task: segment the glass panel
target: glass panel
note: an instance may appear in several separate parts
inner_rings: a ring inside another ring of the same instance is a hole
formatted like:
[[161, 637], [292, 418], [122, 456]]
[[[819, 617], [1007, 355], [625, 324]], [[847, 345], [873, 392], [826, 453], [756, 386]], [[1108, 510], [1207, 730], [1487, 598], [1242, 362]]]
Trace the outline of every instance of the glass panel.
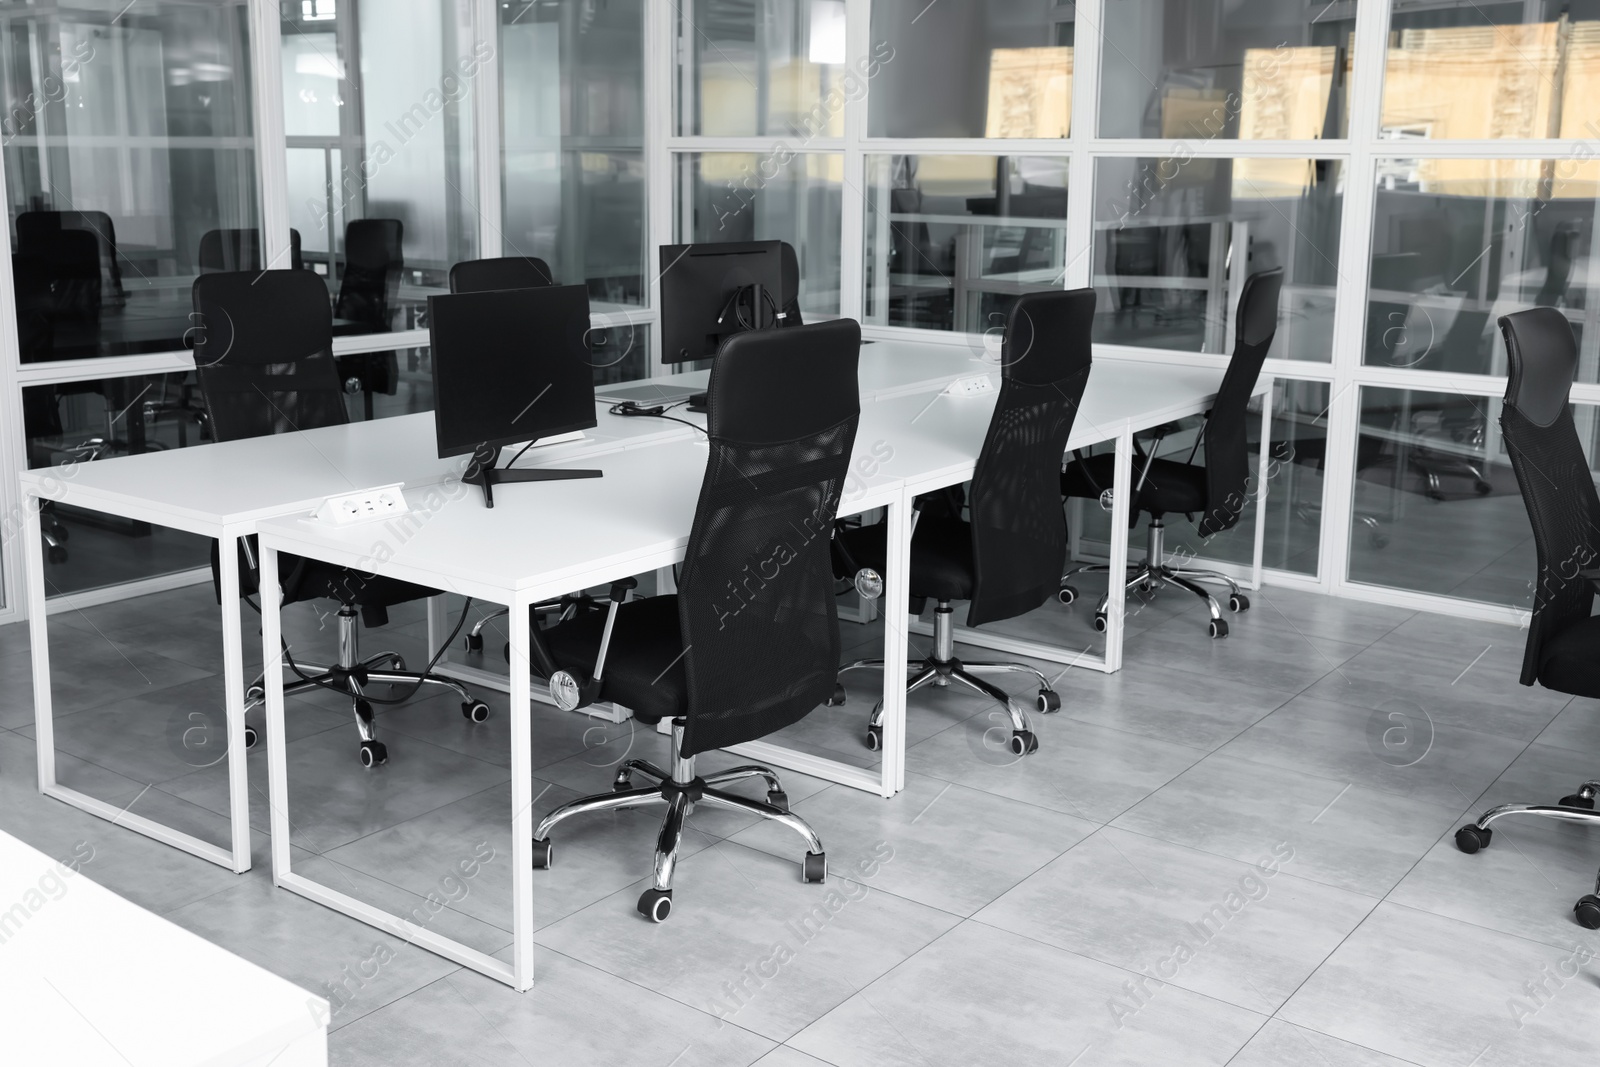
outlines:
[[1070, 134], [1075, 7], [1064, 0], [887, 0], [873, 0], [868, 65], [862, 73], [870, 79], [868, 133], [869, 137], [1065, 138]]
[[677, 236], [678, 241], [709, 242], [784, 240], [796, 248], [800, 265], [800, 305], [804, 318], [837, 316], [840, 309], [841, 232], [844, 161], [840, 154], [799, 154], [787, 159], [776, 153], [709, 153], [679, 156], [677, 199], [680, 206]]
[[[291, 226], [291, 266], [311, 268], [326, 277], [334, 303], [336, 337], [426, 327], [426, 296], [447, 291], [449, 266], [475, 256], [478, 248], [471, 103], [484, 53], [473, 51], [469, 27], [456, 0], [319, 0], [282, 5], [282, 58]], [[393, 382], [374, 375], [370, 359], [358, 365], [344, 361], [365, 391], [387, 392]]]
[[[29, 468], [56, 467], [56, 478], [68, 482], [79, 465], [118, 456], [196, 445], [209, 438], [204, 428], [203, 402], [189, 374], [170, 374], [32, 386], [22, 389], [27, 463]], [[46, 593], [53, 596], [208, 566], [210, 540], [180, 531], [46, 502], [41, 516], [46, 540]]]
[[1099, 136], [1258, 140], [1336, 138], [1346, 136], [1355, 4], [1333, 4], [1318, 0], [1245, 4], [1197, 3], [1190, 0], [1116, 0], [1105, 21]]
[[731, 136], [793, 134], [802, 139], [843, 136], [843, 103], [864, 93], [870, 67], [867, 63], [853, 75], [846, 75], [845, 0], [774, 0], [754, 6], [746, 0], [688, 0], [679, 6], [679, 54], [692, 66], [679, 72], [677, 129], [680, 135]]
[[1393, 0], [1381, 121], [1381, 136], [1395, 139], [1586, 138], [1593, 135], [1600, 112], [1600, 7], [1590, 0], [1528, 0], [1440, 5]]
[[646, 190], [643, 148], [643, 0], [612, 0], [604, 5], [515, 2], [500, 4], [505, 255], [533, 255], [548, 261], [558, 282], [587, 285], [595, 302], [642, 306], [646, 297]]
[[1364, 359], [1370, 365], [1497, 375], [1506, 374], [1505, 350], [1494, 324], [1499, 315], [1533, 305], [1560, 307], [1573, 324], [1580, 343], [1579, 381], [1593, 382], [1600, 373], [1600, 332], [1588, 327], [1599, 302], [1591, 293], [1590, 264], [1599, 164], [1586, 155], [1559, 160], [1399, 159], [1379, 161]]
[[1061, 288], [1066, 264], [1066, 228], [1069, 161], [1059, 158], [976, 155], [912, 156], [867, 156], [869, 207], [866, 218], [866, 321], [875, 324], [978, 333], [1003, 325], [1005, 312], [1021, 293]]
[[1212, 159], [1184, 155], [1167, 158], [1109, 158], [1096, 160], [1094, 283], [1098, 291], [1096, 341], [1166, 349], [1219, 353], [1230, 352], [1238, 294], [1248, 273], [1281, 266], [1286, 271], [1278, 327], [1269, 358], [1330, 362], [1342, 209], [1342, 166], [1338, 161], [1310, 159]]
[[[1369, 387], [1361, 390], [1361, 426], [1357, 444], [1349, 580], [1470, 600], [1531, 609], [1536, 554], [1524, 505], [1499, 432], [1499, 398]], [[1593, 409], [1586, 409], [1584, 422], [1592, 437]]]
[[124, 10], [18, 6], [0, 18], [0, 74], [7, 88], [8, 110], [2, 122], [7, 203], [24, 362], [181, 350], [191, 308], [190, 293], [208, 231], [257, 226], [246, 5], [242, 0], [204, 5], [149, 0]]

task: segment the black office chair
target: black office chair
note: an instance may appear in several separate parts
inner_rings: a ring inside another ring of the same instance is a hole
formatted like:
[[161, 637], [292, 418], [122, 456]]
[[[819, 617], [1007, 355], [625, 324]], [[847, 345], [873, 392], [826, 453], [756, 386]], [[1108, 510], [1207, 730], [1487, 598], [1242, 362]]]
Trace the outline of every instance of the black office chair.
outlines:
[[[397, 219], [362, 219], [352, 221], [346, 226], [343, 269], [333, 315], [350, 323], [341, 328], [341, 334], [388, 332], [391, 328], [390, 316], [396, 302], [403, 268], [403, 223]], [[337, 357], [337, 366], [347, 392], [363, 394], [364, 418], [373, 419], [373, 394], [393, 395], [398, 391], [399, 371], [397, 355], [393, 350], [350, 354]]]
[[[449, 284], [451, 293], [484, 292], [552, 286], [556, 283], [546, 261], [533, 257], [504, 257], [460, 262], [453, 265], [449, 273]], [[501, 608], [479, 619], [465, 638], [466, 652], [481, 653], [483, 646], [482, 632], [489, 623], [506, 615], [508, 609]], [[569, 602], [562, 604], [562, 610], [586, 605], [584, 598], [574, 598]]]
[[[828, 544], [859, 422], [859, 325], [848, 319], [797, 328], [737, 334], [723, 342], [711, 372], [709, 418], [710, 453], [676, 594], [624, 602], [634, 579], [615, 584], [608, 612], [589, 612], [532, 636], [533, 668], [551, 680], [552, 696], [567, 709], [602, 700], [619, 702], [647, 726], [671, 720], [674, 761], [670, 771], [633, 759], [620, 766], [611, 792], [577, 800], [546, 814], [534, 834], [534, 866], [550, 867], [552, 828], [579, 813], [652, 805], [667, 807], [656, 849], [653, 886], [640, 897], [637, 910], [654, 922], [664, 921], [671, 909], [671, 882], [686, 815], [695, 803], [727, 808], [783, 824], [806, 838], [803, 880], [823, 882], [828, 868], [820, 839], [804, 820], [790, 813], [777, 773], [763, 766], [744, 766], [702, 777], [695, 775], [696, 754], [756, 740], [798, 722], [826, 699], [835, 687], [840, 641]], [[765, 779], [768, 802], [750, 800], [716, 787], [752, 778]], [[656, 780], [655, 786], [632, 788], [634, 773]]]
[[551, 286], [556, 284], [550, 267], [544, 260], [534, 257], [517, 256], [458, 262], [452, 266], [449, 273], [449, 286], [452, 293], [481, 292]]
[[[1167, 430], [1159, 433], [1147, 452], [1139, 446], [1135, 464], [1136, 482], [1130, 508], [1131, 519], [1143, 511], [1150, 515], [1146, 559], [1129, 567], [1125, 587], [1152, 591], [1168, 584], [1186, 589], [1206, 601], [1210, 611], [1209, 633], [1214, 638], [1225, 638], [1229, 631], [1217, 602], [1202, 586], [1201, 582], [1226, 584], [1230, 591], [1229, 606], [1234, 613], [1249, 610], [1249, 601], [1232, 579], [1219, 572], [1167, 565], [1164, 552], [1164, 515], [1175, 512], [1201, 516], [1197, 528], [1202, 540], [1236, 526], [1247, 502], [1249, 472], [1248, 403], [1275, 333], [1282, 278], [1281, 268], [1255, 273], [1245, 280], [1237, 312], [1235, 350], [1190, 460], [1203, 443], [1205, 454], [1203, 463], [1158, 459], [1159, 445]], [[1114, 454], [1078, 458], [1060, 477], [1062, 496], [1100, 499], [1113, 482]], [[1080, 566], [1063, 575], [1058, 598], [1068, 605], [1079, 596], [1069, 580], [1078, 573], [1108, 572], [1107, 565]], [[1096, 630], [1106, 630], [1109, 593], [1099, 601], [1094, 620]]]
[[[332, 354], [331, 318], [322, 279], [309, 271], [272, 270], [203, 274], [195, 280], [191, 294], [198, 325], [195, 353], [200, 383], [218, 442], [348, 423], [348, 412]], [[472, 722], [485, 722], [490, 709], [458, 682], [439, 675], [406, 671], [403, 658], [392, 651], [361, 657], [356, 615], [370, 628], [386, 624], [388, 607], [440, 594], [436, 590], [286, 554], [279, 561], [283, 606], [319, 598], [338, 600], [338, 665], [313, 665], [286, 658], [297, 679], [285, 685], [285, 696], [322, 687], [349, 695], [361, 740], [359, 757], [366, 768], [387, 761], [386, 745], [376, 739], [371, 703], [400, 703], [365, 693], [368, 684], [445, 686], [462, 697], [461, 713]], [[241, 542], [240, 592], [247, 596], [259, 592], [259, 571], [252, 539]], [[260, 679], [247, 692], [247, 710], [265, 699]], [[213, 541], [213, 571], [220, 603], [219, 546]]]
[[95, 297], [97, 303], [102, 300], [116, 307], [122, 306], [128, 298], [123, 284], [114, 222], [107, 212], [93, 210], [65, 210], [61, 211], [28, 211], [20, 213], [16, 218], [17, 251], [22, 254], [42, 254], [48, 258], [51, 249], [61, 247], [60, 234], [67, 232], [83, 232], [93, 237], [95, 245], [94, 259], [94, 276], [98, 279]]
[[797, 253], [794, 247], [787, 242], [781, 242], [781, 263], [782, 287], [780, 305], [785, 317], [782, 321], [783, 327], [791, 327], [803, 325], [803, 318], [798, 302], [801, 276]]
[[[210, 230], [203, 234], [198, 249], [198, 266], [201, 273], [228, 271], [257, 270], [262, 269], [261, 230], [253, 228], [243, 228]], [[304, 269], [300, 231], [291, 228], [288, 269], [299, 270]], [[267, 265], [278, 270], [284, 265], [277, 263]]]
[[[1527, 687], [1537, 683], [1558, 693], [1600, 699], [1600, 616], [1591, 615], [1596, 590], [1600, 587], [1600, 502], [1568, 400], [1578, 364], [1578, 350], [1570, 324], [1560, 310], [1538, 307], [1499, 318], [1509, 358], [1509, 375], [1501, 418], [1502, 432], [1533, 530], [1538, 565], [1533, 607], [1520, 682]], [[1600, 780], [1591, 779], [1557, 805], [1502, 804], [1456, 832], [1455, 844], [1468, 855], [1490, 845], [1493, 822], [1509, 815], [1533, 815], [1589, 824], [1600, 823], [1600, 812], [1594, 811]], [[1600, 929], [1600, 882], [1597, 878], [1596, 893], [1582, 897], [1574, 906], [1576, 920], [1587, 929]]]
[[[1035, 675], [1040, 683], [1036, 708], [1043, 713], [1059, 710], [1060, 703], [1048, 680], [1034, 668], [1020, 663], [964, 662], [954, 657], [953, 600], [969, 600], [967, 625], [973, 627], [1026, 614], [1054, 595], [1066, 554], [1066, 530], [1057, 489], [1062, 460], [1090, 370], [1095, 291], [1081, 290], [1024, 294], [1011, 306], [1002, 351], [1002, 384], [965, 504], [972, 521], [962, 520], [959, 503], [941, 506], [939, 495], [919, 500], [911, 549], [909, 584], [912, 614], [920, 614], [929, 598], [935, 601], [934, 648], [929, 658], [909, 664], [908, 695], [929, 684], [944, 686], [956, 681], [1004, 706], [1012, 719], [1011, 751], [1022, 756], [1038, 749], [1026, 716], [1005, 690], [978, 676], [987, 672], [1017, 672]], [[882, 524], [838, 531], [847, 576], [863, 568], [882, 574], [888, 551]], [[869, 719], [866, 743], [873, 750], [882, 746], [881, 700]], [[840, 672], [884, 665], [879, 659], [847, 664]], [[842, 686], [829, 703], [844, 703]]]

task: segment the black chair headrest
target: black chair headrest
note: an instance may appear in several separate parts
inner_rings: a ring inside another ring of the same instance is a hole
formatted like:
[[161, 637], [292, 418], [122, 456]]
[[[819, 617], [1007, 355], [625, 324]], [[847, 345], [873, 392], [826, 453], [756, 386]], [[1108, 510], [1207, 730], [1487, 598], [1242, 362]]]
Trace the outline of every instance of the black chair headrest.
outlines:
[[821, 432], [860, 413], [858, 370], [861, 343], [859, 323], [850, 319], [839, 319], [789, 329], [752, 331], [733, 335], [723, 342], [712, 368], [709, 389], [709, 435], [752, 444], [788, 442]]
[[1028, 293], [1018, 298], [1009, 312], [1002, 354], [1002, 376], [1030, 385], [1044, 385], [1059, 381], [1090, 365], [1092, 354], [1092, 335], [1096, 293], [1092, 287], [1074, 290]]
[[1279, 302], [1284, 270], [1280, 267], [1251, 274], [1246, 278], [1238, 307], [1236, 329], [1236, 343], [1254, 345], [1269, 340], [1275, 332], [1278, 316]]
[[1509, 359], [1509, 374], [1504, 402], [1537, 426], [1550, 426], [1565, 408], [1577, 370], [1578, 350], [1570, 323], [1561, 311], [1550, 307], [1537, 307], [1501, 317], [1498, 322], [1505, 340]]

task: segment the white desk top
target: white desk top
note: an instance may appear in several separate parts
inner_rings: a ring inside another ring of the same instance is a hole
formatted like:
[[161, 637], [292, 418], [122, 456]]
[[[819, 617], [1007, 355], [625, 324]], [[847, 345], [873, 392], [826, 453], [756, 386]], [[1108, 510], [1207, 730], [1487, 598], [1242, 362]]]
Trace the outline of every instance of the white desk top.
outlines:
[[[676, 562], [685, 548], [708, 453], [703, 436], [615, 452], [584, 461], [605, 471], [602, 479], [504, 486], [496, 494], [496, 508], [486, 509], [476, 486], [458, 486], [448, 495], [440, 486], [407, 491], [412, 517], [338, 529], [299, 515], [263, 521], [259, 526], [263, 545], [501, 603], [520, 592], [541, 595], [582, 587]], [[847, 514], [886, 504], [899, 482], [917, 487], [951, 484], [971, 474], [998, 394], [961, 398], [925, 393], [864, 404], [841, 512]], [[1109, 362], [1095, 367], [1068, 447], [1081, 447], [1195, 411], [1213, 395], [1221, 376], [1217, 370]], [[557, 456], [539, 464], [562, 465]]]
[[158, 1064], [168, 1067], [229, 1067], [267, 1062], [291, 1044], [326, 1028], [327, 1002], [132, 903], [0, 831], [0, 1057], [8, 1064], [71, 1064], [82, 1067]]
[[[49, 499], [158, 523], [211, 532], [225, 524], [252, 524], [265, 518], [308, 510], [330, 495], [399, 482], [412, 487], [438, 483], [464, 469], [466, 457], [437, 458], [433, 413], [419, 414], [240, 441], [192, 447], [22, 472], [20, 482]], [[863, 347], [860, 376], [864, 399], [938, 389], [959, 377], [996, 369], [959, 346], [883, 341]], [[518, 465], [577, 464], [599, 454], [692, 436], [694, 431], [671, 420], [612, 417], [599, 403], [596, 428], [586, 431], [588, 441], [537, 447]], [[704, 383], [707, 373], [703, 371], [661, 380]], [[675, 414], [703, 424], [703, 419], [678, 410]]]

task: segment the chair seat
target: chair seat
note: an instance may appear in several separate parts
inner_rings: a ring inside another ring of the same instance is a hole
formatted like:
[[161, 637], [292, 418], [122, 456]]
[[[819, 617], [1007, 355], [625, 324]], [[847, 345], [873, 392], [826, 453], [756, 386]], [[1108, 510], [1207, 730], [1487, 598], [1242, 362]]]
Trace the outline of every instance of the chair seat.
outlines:
[[[910, 596], [915, 599], [932, 599], [938, 601], [971, 600], [975, 582], [974, 561], [971, 528], [966, 522], [954, 518], [924, 514], [918, 520], [911, 548]], [[877, 525], [841, 530], [840, 536], [857, 565], [872, 568], [882, 574], [886, 570], [887, 544], [886, 525]]]
[[[606, 661], [599, 700], [614, 702], [632, 710], [635, 718], [646, 725], [687, 714], [687, 677], [676, 595], [665, 595], [629, 601], [619, 608]], [[543, 632], [546, 647], [559, 667], [581, 678], [592, 675], [608, 611], [586, 611]]]
[[[1133, 506], [1135, 510], [1157, 515], [1172, 513], [1198, 514], [1207, 510], [1207, 473], [1203, 466], [1156, 458]], [[1098, 499], [1103, 491], [1113, 485], [1115, 455], [1107, 453], [1072, 463], [1061, 476], [1062, 496]], [[1141, 465], [1136, 458], [1134, 470], [1136, 478]]]
[[1566, 626], [1553, 637], [1545, 639], [1541, 648], [1538, 680], [1542, 686], [1562, 693], [1600, 699], [1600, 616], [1591, 616]]

